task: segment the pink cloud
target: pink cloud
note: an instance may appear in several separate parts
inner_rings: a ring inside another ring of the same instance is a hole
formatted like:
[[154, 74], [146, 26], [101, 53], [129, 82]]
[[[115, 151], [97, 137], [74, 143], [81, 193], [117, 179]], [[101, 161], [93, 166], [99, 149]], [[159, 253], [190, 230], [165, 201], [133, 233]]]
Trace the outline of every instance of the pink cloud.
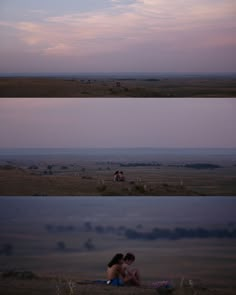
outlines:
[[[144, 1], [137, 1], [128, 5], [124, 5], [118, 1], [113, 1], [114, 7], [105, 10], [89, 13], [77, 13], [51, 17], [45, 17], [41, 23], [29, 22], [12, 23], [4, 24], [15, 28], [18, 32], [18, 37], [31, 47], [35, 47], [41, 54], [77, 56], [89, 56], [87, 55], [118, 51], [133, 46], [150, 42], [155, 46], [163, 44], [169, 39], [170, 46], [178, 45], [177, 39], [182, 39], [187, 43], [194, 42], [196, 32], [209, 32], [197, 37], [199, 46], [204, 46], [206, 40], [209, 44], [209, 38], [216, 39], [224, 27], [225, 39], [229, 40], [232, 36], [227, 34], [227, 28], [233, 25], [232, 20], [228, 21], [236, 12], [236, 5], [230, 0], [215, 3], [204, 1], [197, 1], [189, 0], [188, 2], [180, 0], [176, 1], [170, 5], [165, 0], [146, 0]], [[215, 40], [212, 45], [217, 46]]]

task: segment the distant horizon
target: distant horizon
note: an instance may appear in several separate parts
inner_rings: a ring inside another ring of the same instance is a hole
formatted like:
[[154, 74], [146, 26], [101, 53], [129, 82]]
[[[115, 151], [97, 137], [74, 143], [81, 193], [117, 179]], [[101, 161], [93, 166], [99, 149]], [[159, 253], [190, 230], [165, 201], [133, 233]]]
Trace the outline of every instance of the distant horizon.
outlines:
[[165, 149], [168, 150], [177, 149], [175, 150], [181, 149], [196, 150], [200, 149], [209, 150], [231, 150], [236, 149], [236, 145], [235, 147], [163, 147], [157, 146], [153, 147], [149, 146], [135, 147], [122, 146], [114, 147], [89, 147], [50, 147], [27, 147], [21, 146], [23, 147], [0, 147], [0, 151], [3, 150], [26, 149], [24, 150], [28, 149], [30, 150], [37, 149], [41, 150], [46, 149], [52, 150], [56, 149], [61, 150], [83, 150], [90, 149], [88, 150], [97, 149], [108, 149], [106, 150], [113, 149], [137, 149], [141, 150], [145, 149], [150, 150], [156, 149], [165, 150]]
[[231, 151], [236, 153], [236, 147], [11, 147], [7, 148], [0, 148], [0, 154], [3, 153], [10, 153], [16, 151], [20, 151], [24, 152], [29, 151], [48, 151], [52, 152], [63, 151], [113, 151], [115, 150], [120, 151], [132, 150], [139, 151], [159, 151], [163, 152], [164, 151], [168, 152], [177, 151], [184, 151], [182, 150], [191, 151]]
[[228, 76], [232, 77], [236, 76], [236, 71], [232, 72], [183, 72], [179, 71], [173, 72], [131, 72], [127, 71], [125, 72], [14, 72], [6, 73], [0, 72], [0, 77], [61, 77], [72, 76], [77, 77], [81, 77], [98, 76], [110, 78], [111, 77], [123, 78], [123, 77], [135, 77], [146, 78], [147, 76], [154, 77], [154, 76], [161, 77], [174, 77], [178, 76], [187, 77], [185, 76], [192, 77], [197, 77], [210, 76], [214, 77], [223, 76], [223, 77]]

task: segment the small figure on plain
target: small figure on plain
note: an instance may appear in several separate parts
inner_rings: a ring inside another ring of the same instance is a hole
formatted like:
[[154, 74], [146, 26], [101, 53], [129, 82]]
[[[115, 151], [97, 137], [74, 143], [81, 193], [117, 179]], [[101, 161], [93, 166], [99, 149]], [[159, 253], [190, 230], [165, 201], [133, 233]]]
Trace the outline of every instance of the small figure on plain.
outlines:
[[130, 267], [131, 265], [135, 260], [135, 255], [131, 253], [127, 253], [125, 256], [121, 268], [122, 266], [122, 272], [121, 272], [124, 283], [126, 285], [140, 286], [141, 284], [140, 274], [138, 270], [137, 269], [133, 269]]
[[119, 181], [125, 181], [125, 179], [123, 171], [120, 171], [119, 174]]
[[107, 271], [107, 283], [108, 285], [117, 286], [123, 286], [124, 284], [123, 280], [122, 279], [122, 270], [123, 258], [123, 254], [119, 253], [117, 253], [108, 264]]
[[125, 181], [125, 177], [123, 171], [121, 171], [117, 170], [113, 175], [113, 181], [119, 181], [117, 182], [122, 181], [122, 182]]
[[119, 181], [120, 179], [120, 175], [118, 170], [114, 173], [113, 178], [114, 181]]

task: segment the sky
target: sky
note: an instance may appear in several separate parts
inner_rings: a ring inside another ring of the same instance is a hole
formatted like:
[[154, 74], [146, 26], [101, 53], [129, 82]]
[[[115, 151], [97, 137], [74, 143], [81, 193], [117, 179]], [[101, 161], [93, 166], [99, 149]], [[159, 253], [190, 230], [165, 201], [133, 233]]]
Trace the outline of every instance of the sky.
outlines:
[[90, 0], [39, 0], [0, 0], [0, 73], [24, 73], [119, 72], [202, 72], [236, 72], [236, 0]]
[[111, 98], [0, 98], [0, 148], [115, 148], [124, 147], [191, 148], [236, 148], [236, 138], [235, 134], [236, 118], [235, 114], [236, 108], [236, 99], [230, 98]]

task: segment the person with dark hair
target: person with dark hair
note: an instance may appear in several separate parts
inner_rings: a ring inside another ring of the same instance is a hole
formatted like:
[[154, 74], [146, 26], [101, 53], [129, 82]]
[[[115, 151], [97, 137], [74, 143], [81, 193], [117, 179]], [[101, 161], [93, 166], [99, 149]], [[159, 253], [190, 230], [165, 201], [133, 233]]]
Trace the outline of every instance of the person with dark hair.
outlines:
[[120, 177], [118, 169], [114, 174], [113, 177], [114, 182], [115, 181], [119, 181], [120, 179], [119, 180]]
[[123, 260], [123, 254], [119, 253], [117, 253], [108, 264], [107, 273], [107, 283], [108, 285], [117, 286], [123, 286], [124, 284], [123, 280], [121, 279], [121, 275]]
[[141, 284], [140, 274], [138, 270], [130, 268], [130, 266], [135, 260], [135, 255], [131, 253], [127, 253], [124, 258], [121, 268], [122, 268], [121, 272], [124, 283], [126, 285], [140, 286]]
[[124, 182], [125, 181], [125, 177], [123, 171], [121, 171], [117, 170], [113, 175], [113, 181], [116, 182]]

